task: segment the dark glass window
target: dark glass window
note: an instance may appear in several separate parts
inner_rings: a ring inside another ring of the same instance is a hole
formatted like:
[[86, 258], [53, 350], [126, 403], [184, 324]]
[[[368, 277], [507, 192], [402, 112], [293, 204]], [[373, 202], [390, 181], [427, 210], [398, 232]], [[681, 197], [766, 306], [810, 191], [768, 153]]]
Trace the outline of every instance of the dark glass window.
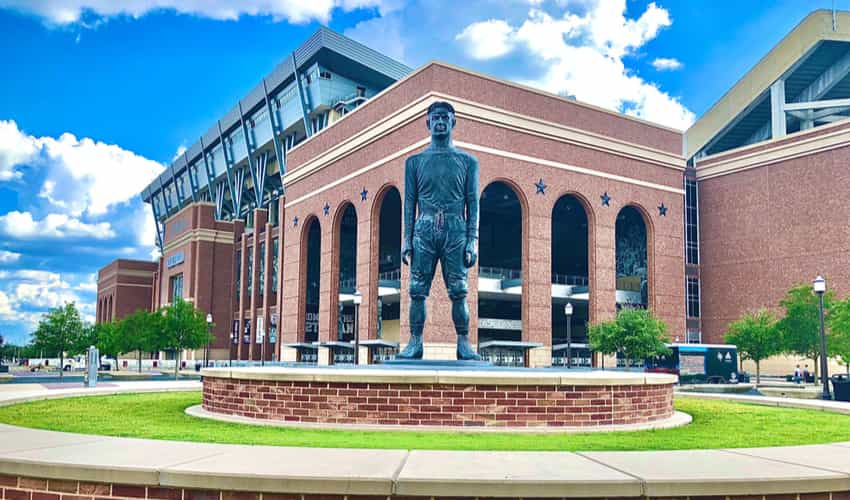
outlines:
[[238, 305], [240, 299], [241, 283], [241, 251], [237, 251], [236, 254], [235, 284], [235, 298]]
[[700, 293], [699, 288], [699, 280], [695, 277], [687, 277], [687, 313], [688, 317], [697, 318], [700, 316], [700, 308], [699, 297]]
[[170, 284], [172, 303], [174, 303], [183, 298], [183, 274], [181, 273], [170, 278]]
[[273, 241], [273, 245], [272, 252], [273, 250], [272, 261], [272, 288], [271, 293], [276, 295], [278, 286], [278, 261], [279, 245], [279, 241], [276, 237]]
[[253, 247], [247, 247], [246, 272], [246, 283], [247, 287], [246, 292], [246, 299], [250, 299], [252, 295], [253, 291]]
[[699, 264], [698, 239], [698, 214], [697, 185], [696, 180], [685, 178], [685, 208], [686, 250], [686, 263], [695, 265]]
[[259, 253], [258, 257], [259, 261], [258, 293], [261, 297], [265, 292], [265, 253], [266, 247], [265, 243], [261, 243], [259, 249]]

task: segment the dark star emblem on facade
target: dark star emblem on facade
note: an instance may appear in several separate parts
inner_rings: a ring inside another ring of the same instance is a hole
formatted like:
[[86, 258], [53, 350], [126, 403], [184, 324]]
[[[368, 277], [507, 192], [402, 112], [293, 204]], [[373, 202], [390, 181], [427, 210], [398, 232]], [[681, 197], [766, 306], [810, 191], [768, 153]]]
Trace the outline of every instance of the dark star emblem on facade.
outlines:
[[293, 218], [293, 226], [298, 226], [299, 220], [297, 216]]
[[325, 216], [329, 215], [330, 207], [329, 203], [326, 202], [323, 208], [323, 213]]
[[364, 186], [361, 192], [360, 191], [361, 201], [365, 201], [367, 198], [368, 192], [366, 188]]
[[541, 177], [535, 184], [536, 190], [536, 194], [545, 194], [546, 185], [543, 181]]
[[602, 205], [605, 206], [610, 206], [610, 202], [611, 198], [606, 191], [600, 196]]
[[668, 209], [669, 208], [665, 206], [663, 202], [662, 203], [659, 207], [658, 205], [659, 215], [662, 216], [666, 216], [666, 214]]

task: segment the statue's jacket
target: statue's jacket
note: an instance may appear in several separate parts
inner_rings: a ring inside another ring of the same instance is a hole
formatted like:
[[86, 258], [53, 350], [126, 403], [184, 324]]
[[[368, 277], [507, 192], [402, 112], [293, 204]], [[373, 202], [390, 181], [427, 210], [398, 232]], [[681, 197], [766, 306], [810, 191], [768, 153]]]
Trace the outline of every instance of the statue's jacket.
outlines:
[[445, 217], [458, 217], [465, 220], [465, 231], [467, 240], [478, 238], [478, 213], [479, 209], [478, 196], [479, 182], [478, 161], [474, 156], [454, 147], [440, 148], [432, 146], [421, 153], [408, 157], [405, 163], [404, 226], [404, 247], [412, 250], [415, 221], [422, 216], [433, 216], [437, 224], [441, 224]]

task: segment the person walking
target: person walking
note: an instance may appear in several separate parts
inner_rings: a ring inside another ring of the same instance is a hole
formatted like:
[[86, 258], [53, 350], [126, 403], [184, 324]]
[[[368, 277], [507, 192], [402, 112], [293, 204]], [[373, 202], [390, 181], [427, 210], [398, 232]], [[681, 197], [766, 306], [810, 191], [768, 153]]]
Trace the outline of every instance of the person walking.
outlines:
[[808, 364], [804, 365], [803, 374], [803, 383], [805, 384], [809, 383], [810, 373], [808, 368]]
[[799, 364], [797, 364], [795, 370], [794, 369], [793, 381], [796, 385], [801, 383], [801, 375], [802, 373]]

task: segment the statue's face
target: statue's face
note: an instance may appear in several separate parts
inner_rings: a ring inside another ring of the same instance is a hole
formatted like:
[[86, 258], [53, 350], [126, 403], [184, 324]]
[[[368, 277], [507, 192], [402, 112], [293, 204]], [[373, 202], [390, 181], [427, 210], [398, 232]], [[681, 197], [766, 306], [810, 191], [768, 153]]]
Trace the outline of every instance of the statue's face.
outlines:
[[437, 108], [428, 114], [427, 125], [433, 138], [445, 138], [446, 136], [450, 136], [455, 123], [455, 118], [453, 113], [446, 109], [442, 108]]

